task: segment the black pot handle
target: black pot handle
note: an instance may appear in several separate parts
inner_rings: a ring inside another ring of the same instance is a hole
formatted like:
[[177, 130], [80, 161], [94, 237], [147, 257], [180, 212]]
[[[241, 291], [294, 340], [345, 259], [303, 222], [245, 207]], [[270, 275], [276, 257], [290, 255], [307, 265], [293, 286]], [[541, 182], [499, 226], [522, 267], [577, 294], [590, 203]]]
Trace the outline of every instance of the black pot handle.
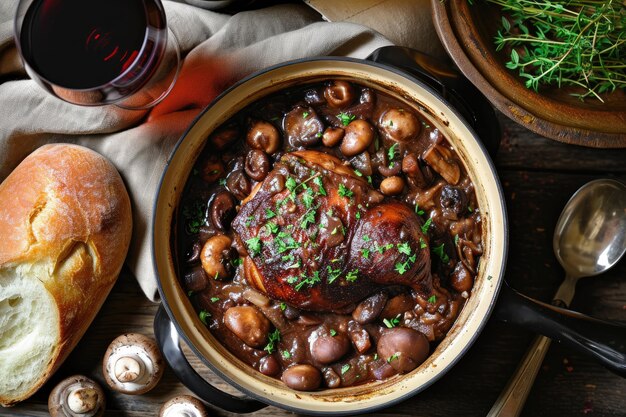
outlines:
[[505, 281], [502, 286], [500, 294], [494, 311], [495, 317], [501, 321], [518, 325], [548, 337], [578, 352], [589, 355], [597, 360], [608, 369], [621, 376], [626, 378], [626, 325], [597, 319], [563, 308], [540, 302], [519, 293], [511, 288]]
[[224, 392], [216, 388], [210, 384], [198, 374], [189, 363], [181, 350], [180, 341], [176, 328], [161, 304], [154, 319], [154, 329], [155, 337], [166, 361], [174, 373], [182, 383], [201, 399], [210, 404], [228, 411], [238, 413], [250, 413], [268, 406], [258, 401], [234, 396]]
[[499, 146], [501, 138], [501, 129], [494, 109], [484, 95], [456, 69], [453, 63], [440, 60], [413, 49], [396, 46], [386, 46], [378, 49], [371, 53], [366, 59], [394, 67], [409, 73], [435, 90], [458, 111], [474, 130], [482, 141], [491, 157], [494, 158]]

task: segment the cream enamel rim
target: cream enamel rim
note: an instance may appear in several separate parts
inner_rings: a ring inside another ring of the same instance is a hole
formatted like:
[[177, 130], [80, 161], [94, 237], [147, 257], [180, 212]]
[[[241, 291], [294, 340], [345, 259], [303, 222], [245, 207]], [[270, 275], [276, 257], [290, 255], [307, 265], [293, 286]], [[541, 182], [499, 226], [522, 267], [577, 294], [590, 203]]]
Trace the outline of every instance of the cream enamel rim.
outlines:
[[[158, 273], [159, 289], [164, 305], [181, 336], [204, 362], [232, 385], [254, 398], [292, 411], [306, 412], [310, 414], [350, 414], [383, 408], [403, 400], [426, 388], [440, 377], [460, 359], [477, 337], [486, 322], [495, 302], [503, 277], [508, 242], [506, 213], [500, 184], [491, 161], [473, 133], [451, 108], [426, 86], [402, 72], [390, 67], [356, 59], [323, 57], [314, 59], [295, 61], [271, 68], [247, 78], [223, 94], [197, 118], [178, 144], [165, 171], [155, 206], [153, 252], [155, 266]], [[265, 376], [245, 365], [218, 343], [199, 320], [177, 278], [170, 246], [171, 224], [178, 199], [197, 156], [201, 150], [209, 133], [242, 108], [261, 97], [288, 86], [330, 77], [347, 77], [361, 83], [375, 84], [381, 89], [400, 91], [405, 98], [419, 104], [429, 115], [431, 120], [444, 134], [459, 153], [475, 186], [480, 209], [483, 214], [483, 239], [485, 253], [481, 259], [479, 275], [469, 299], [449, 333], [423, 364], [409, 374], [359, 386], [312, 392], [297, 392], [287, 388], [279, 381]]]

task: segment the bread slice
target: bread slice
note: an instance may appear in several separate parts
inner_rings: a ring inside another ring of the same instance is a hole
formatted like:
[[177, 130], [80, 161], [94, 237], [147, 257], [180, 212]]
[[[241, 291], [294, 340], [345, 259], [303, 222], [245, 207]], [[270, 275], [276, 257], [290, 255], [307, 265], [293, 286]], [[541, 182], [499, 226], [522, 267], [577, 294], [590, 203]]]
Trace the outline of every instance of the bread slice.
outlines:
[[82, 336], [99, 310], [119, 274], [129, 246], [132, 226], [130, 200], [120, 176], [111, 163], [100, 155], [84, 147], [64, 144], [43, 146], [27, 157], [0, 185], [0, 298], [0, 405], [8, 406], [27, 398], [37, 391], [61, 364]]

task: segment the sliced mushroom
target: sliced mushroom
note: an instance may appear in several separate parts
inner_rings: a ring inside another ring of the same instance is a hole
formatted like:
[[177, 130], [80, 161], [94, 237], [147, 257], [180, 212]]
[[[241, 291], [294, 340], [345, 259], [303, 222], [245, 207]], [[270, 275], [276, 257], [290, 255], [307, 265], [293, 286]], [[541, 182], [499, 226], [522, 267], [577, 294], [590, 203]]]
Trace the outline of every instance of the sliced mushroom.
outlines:
[[189, 395], [182, 395], [173, 398], [164, 403], [159, 412], [159, 417], [209, 417], [209, 415], [204, 404], [198, 399]]
[[51, 392], [48, 399], [48, 409], [51, 417], [64, 417], [68, 416], [79, 417], [100, 417], [104, 415], [106, 400], [103, 390], [96, 382], [82, 375], [75, 375], [60, 382]]
[[108, 385], [113, 389], [125, 394], [136, 395], [145, 393], [154, 388], [162, 377], [165, 368], [161, 354], [155, 340], [141, 334], [129, 333], [117, 337], [109, 346], [105, 354], [103, 362], [103, 374]]
[[234, 272], [230, 261], [234, 256], [231, 238], [223, 234], [217, 234], [207, 240], [202, 249], [200, 256], [202, 267], [208, 276], [212, 278], [221, 280], [230, 278]]
[[439, 144], [434, 144], [424, 152], [423, 159], [438, 173], [450, 184], [455, 185], [458, 183], [461, 173], [458, 161], [454, 158], [451, 150]]

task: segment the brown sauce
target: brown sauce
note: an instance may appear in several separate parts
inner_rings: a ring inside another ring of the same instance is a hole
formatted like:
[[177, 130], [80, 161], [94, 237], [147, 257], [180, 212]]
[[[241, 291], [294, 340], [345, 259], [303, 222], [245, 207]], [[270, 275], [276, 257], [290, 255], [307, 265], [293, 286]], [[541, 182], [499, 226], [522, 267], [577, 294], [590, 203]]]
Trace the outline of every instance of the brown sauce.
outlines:
[[188, 180], [180, 206], [177, 227], [177, 248], [180, 279], [201, 319], [220, 342], [245, 363], [263, 373], [283, 380], [290, 388], [301, 390], [343, 387], [386, 378], [416, 369], [451, 328], [472, 288], [482, 251], [481, 219], [473, 185], [453, 148], [431, 122], [414, 108], [386, 93], [346, 81], [332, 80], [279, 92], [248, 106], [212, 133]]

